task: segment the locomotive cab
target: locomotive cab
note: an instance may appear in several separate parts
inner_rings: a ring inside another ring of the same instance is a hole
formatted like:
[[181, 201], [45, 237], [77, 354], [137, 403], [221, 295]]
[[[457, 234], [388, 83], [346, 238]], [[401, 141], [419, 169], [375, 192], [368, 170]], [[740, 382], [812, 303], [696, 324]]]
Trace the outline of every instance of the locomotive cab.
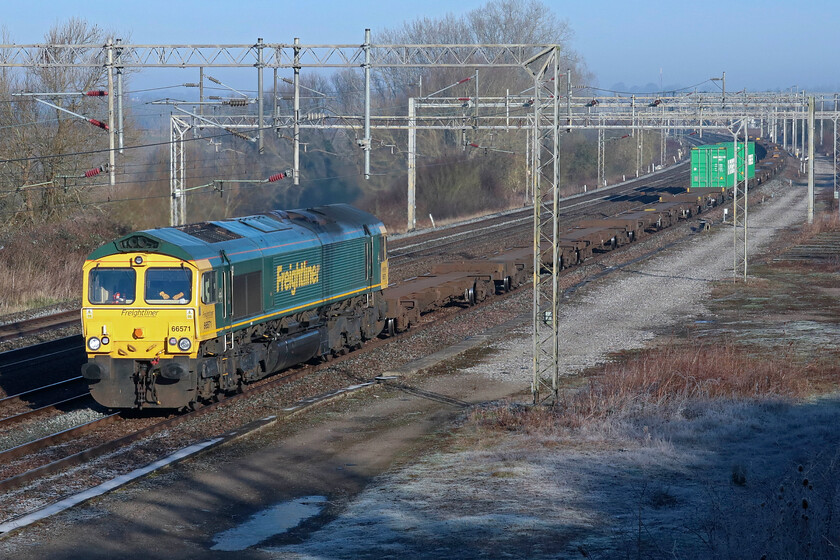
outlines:
[[[191, 364], [197, 353], [197, 318], [204, 310], [200, 302], [198, 280], [202, 277], [196, 265], [170, 256], [144, 252], [131, 252], [112, 255], [87, 262], [84, 269], [82, 318], [84, 340], [89, 361], [82, 367], [82, 374], [89, 383], [91, 392], [95, 399], [106, 406], [119, 408], [149, 405], [166, 407], [169, 400], [180, 403], [183, 399], [183, 391], [195, 385]], [[121, 379], [133, 383], [119, 383]]]

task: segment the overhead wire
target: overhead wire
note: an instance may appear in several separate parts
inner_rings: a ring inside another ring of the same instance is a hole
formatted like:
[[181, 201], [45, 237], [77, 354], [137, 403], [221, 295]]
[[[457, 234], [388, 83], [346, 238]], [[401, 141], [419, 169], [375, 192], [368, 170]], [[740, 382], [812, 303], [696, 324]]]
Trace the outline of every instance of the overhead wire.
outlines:
[[709, 82], [714, 83], [714, 79], [708, 78], [696, 84], [679, 88], [671, 88], [650, 92], [638, 92], [615, 90], [593, 86], [581, 86], [575, 89], [586, 89], [608, 93], [622, 94], [627, 95], [648, 94], [652, 95], [657, 94], [661, 94], [667, 92], [678, 92], [690, 90]]
[[[86, 207], [125, 202], [132, 202], [171, 198], [171, 193], [162, 193], [164, 194], [146, 195], [138, 197], [118, 198], [109, 198], [102, 200], [80, 202], [76, 201], [52, 204], [52, 208], [78, 206]], [[300, 187], [302, 188], [311, 183], [355, 178], [359, 177], [361, 173], [350, 174], [306, 179], [302, 179]], [[244, 183], [238, 187], [238, 192], [246, 191], [259, 188], [277, 188], [285, 183]], [[434, 162], [418, 165], [416, 169], [422, 169], [438, 167], [447, 165], [451, 162]], [[405, 174], [405, 170], [395, 170], [393, 171], [375, 174], [380, 177], [397, 176]], [[0, 216], [9, 216], [27, 212], [27, 210], [9, 210], [0, 212]], [[212, 190], [192, 192], [190, 196], [215, 195], [216, 191]], [[97, 183], [92, 186], [100, 188], [111, 187], [110, 183]], [[293, 186], [286, 183], [289, 189]], [[76, 189], [85, 187], [72, 187]]]

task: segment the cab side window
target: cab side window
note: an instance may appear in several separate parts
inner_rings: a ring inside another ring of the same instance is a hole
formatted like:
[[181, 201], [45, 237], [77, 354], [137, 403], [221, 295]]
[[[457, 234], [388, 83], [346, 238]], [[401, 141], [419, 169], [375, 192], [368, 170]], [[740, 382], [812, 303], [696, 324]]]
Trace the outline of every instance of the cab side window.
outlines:
[[202, 284], [201, 301], [205, 304], [214, 304], [218, 302], [218, 296], [216, 279], [216, 275], [214, 271], [207, 271], [202, 274]]

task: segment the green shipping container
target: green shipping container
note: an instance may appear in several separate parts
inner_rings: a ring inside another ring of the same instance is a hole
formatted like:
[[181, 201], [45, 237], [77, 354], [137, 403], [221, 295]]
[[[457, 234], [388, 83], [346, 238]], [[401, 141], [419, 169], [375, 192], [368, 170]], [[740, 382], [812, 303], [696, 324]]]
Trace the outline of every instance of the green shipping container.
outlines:
[[[742, 182], [744, 178], [744, 142], [738, 143], [738, 153], [737, 164], [734, 155], [733, 142], [700, 146], [691, 149], [690, 188], [732, 188], [735, 174], [737, 169], [738, 182]], [[748, 178], [755, 178], [755, 142], [747, 142]]]
[[[753, 179], [755, 176], [755, 165], [756, 161], [755, 154], [755, 142], [747, 142], [747, 170], [749, 179]], [[737, 165], [738, 175], [738, 181], [741, 182], [744, 180], [744, 143], [738, 143], [738, 161]], [[729, 147], [729, 152], [731, 155], [732, 149], [732, 145], [730, 142]]]
[[732, 177], [728, 174], [727, 157], [728, 151], [725, 146], [718, 144], [714, 145], [706, 145], [692, 148], [691, 155], [690, 188], [724, 188], [732, 185]]

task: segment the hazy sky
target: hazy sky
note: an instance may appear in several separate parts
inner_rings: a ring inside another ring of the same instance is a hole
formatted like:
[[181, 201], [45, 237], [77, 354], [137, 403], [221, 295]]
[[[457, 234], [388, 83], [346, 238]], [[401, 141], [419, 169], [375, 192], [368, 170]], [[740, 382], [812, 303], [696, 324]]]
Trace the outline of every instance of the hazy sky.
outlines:
[[[689, 86], [726, 72], [727, 90], [808, 89], [814, 91], [837, 91], [840, 87], [840, 41], [836, 32], [840, 18], [840, 3], [836, 0], [803, 0], [799, 2], [772, 0], [683, 0], [678, 2], [611, 0], [544, 1], [559, 17], [567, 20], [574, 33], [572, 45], [583, 57], [601, 88], [629, 88], [662, 83], [666, 89]], [[280, 0], [268, 1], [156, 0], [120, 1], [35, 0], [15, 3], [2, 22], [14, 42], [20, 44], [39, 43], [50, 26], [76, 16], [111, 30], [137, 44], [251, 44], [259, 37], [270, 43], [289, 43], [298, 36], [303, 44], [362, 44], [366, 27], [375, 31], [396, 26], [414, 18], [460, 14], [486, 4], [485, 0], [444, 1], [440, 0]], [[196, 77], [180, 75], [171, 82], [195, 81]]]

